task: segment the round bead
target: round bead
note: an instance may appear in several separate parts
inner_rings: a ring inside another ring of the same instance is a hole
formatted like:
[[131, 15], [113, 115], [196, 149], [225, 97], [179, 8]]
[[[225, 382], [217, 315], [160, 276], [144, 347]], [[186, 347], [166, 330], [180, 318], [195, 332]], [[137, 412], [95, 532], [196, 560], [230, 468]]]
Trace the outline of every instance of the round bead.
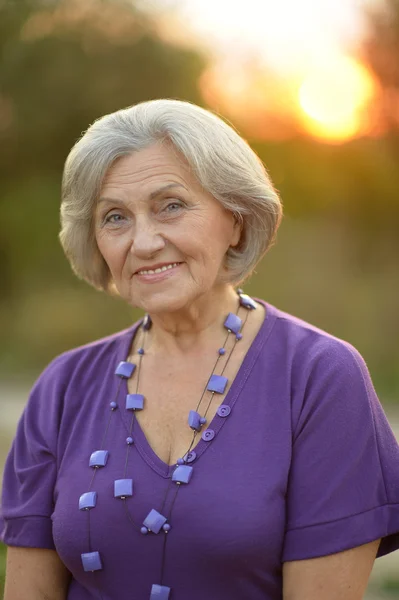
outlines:
[[218, 352], [219, 352], [219, 355], [224, 355], [226, 351], [225, 348], [221, 347]]
[[184, 463], [184, 462], [183, 458], [178, 458], [176, 462], [178, 466], [179, 465], [183, 465]]
[[138, 354], [140, 355], [144, 355], [144, 348], [140, 347], [138, 350]]
[[129, 445], [133, 444], [133, 438], [129, 436], [129, 437], [126, 438], [126, 443]]
[[201, 417], [200, 420], [200, 422], [202, 425], [206, 423], [206, 419], [205, 417]]
[[111, 410], [115, 410], [117, 407], [117, 403], [113, 401], [110, 404], [110, 406]]
[[242, 339], [242, 337], [243, 337], [241, 333], [238, 333], [236, 336], [236, 340], [238, 340], [238, 341]]
[[148, 532], [148, 528], [144, 526], [143, 525], [140, 530], [143, 535], [146, 535]]
[[196, 458], [196, 454], [194, 450], [193, 450], [184, 456], [184, 460], [186, 463], [190, 463], [194, 461]]
[[204, 441], [209, 442], [214, 439], [215, 435], [215, 431], [211, 429], [206, 429], [202, 434], [202, 436], [201, 436]]
[[165, 532], [166, 534], [169, 530], [170, 531], [171, 528], [170, 524], [166, 523], [162, 526], [162, 528]]
[[231, 412], [231, 410], [230, 406], [223, 404], [219, 406], [217, 410], [217, 414], [221, 417], [224, 417], [222, 418], [229, 416]]

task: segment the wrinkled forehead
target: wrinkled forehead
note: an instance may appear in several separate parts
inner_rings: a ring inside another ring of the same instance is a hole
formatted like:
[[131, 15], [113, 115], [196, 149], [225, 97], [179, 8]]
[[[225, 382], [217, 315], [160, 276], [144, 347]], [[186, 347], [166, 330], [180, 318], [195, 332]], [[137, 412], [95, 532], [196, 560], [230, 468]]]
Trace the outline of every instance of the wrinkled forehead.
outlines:
[[170, 170], [184, 176], [192, 173], [189, 163], [181, 153], [169, 142], [158, 142], [145, 148], [117, 158], [109, 167], [104, 178], [104, 184], [116, 177], [133, 177], [152, 173], [156, 174], [163, 170]]
[[150, 197], [161, 189], [170, 189], [174, 186], [180, 186], [188, 190], [203, 189], [185, 158], [180, 155], [170, 144], [155, 144], [149, 147], [118, 158], [109, 168], [103, 180], [100, 191], [99, 198], [106, 196], [112, 192], [145, 194]]

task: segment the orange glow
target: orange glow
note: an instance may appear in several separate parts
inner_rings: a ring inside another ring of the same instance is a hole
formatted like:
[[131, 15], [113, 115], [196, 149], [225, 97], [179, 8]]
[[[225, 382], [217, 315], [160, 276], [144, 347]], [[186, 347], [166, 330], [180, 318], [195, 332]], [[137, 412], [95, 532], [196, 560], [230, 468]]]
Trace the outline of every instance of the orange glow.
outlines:
[[304, 74], [295, 81], [294, 77], [279, 78], [254, 61], [240, 64], [229, 62], [219, 62], [205, 72], [200, 81], [200, 86], [203, 97], [212, 108], [233, 120], [243, 134], [255, 139], [284, 139], [292, 136], [302, 130], [315, 137], [331, 143], [340, 143], [361, 135], [372, 135], [374, 127], [371, 102], [377, 95], [377, 86], [371, 75], [363, 65], [351, 58], [341, 56], [337, 53], [334, 57], [324, 58], [319, 69], [314, 66], [304, 70]]
[[[171, 42], [185, 45], [198, 44], [208, 50], [210, 62], [199, 83], [203, 98], [212, 109], [233, 121], [243, 135], [256, 139], [288, 139], [304, 132], [329, 143], [339, 143], [363, 135], [378, 135], [380, 131], [375, 101], [379, 92], [375, 81], [367, 68], [354, 59], [344, 55], [344, 47], [354, 47], [352, 36], [360, 40], [362, 18], [358, 0], [281, 0], [271, 3], [264, 0], [246, 0], [244, 11], [241, 4], [225, 0], [179, 0], [180, 9], [170, 13], [164, 12], [158, 23], [162, 37]], [[161, 4], [167, 0], [153, 0]]]
[[219, 63], [208, 69], [202, 76], [199, 83], [203, 98], [212, 109], [233, 121], [241, 133], [254, 139], [287, 139], [298, 130], [296, 119], [297, 106], [296, 89], [291, 83], [268, 76], [264, 69], [255, 63], [248, 62], [240, 65], [228, 63]]
[[365, 119], [365, 110], [376, 93], [376, 87], [374, 81], [366, 68], [351, 58], [345, 57], [338, 57], [323, 64], [319, 68], [311, 70], [305, 77], [299, 89], [298, 97], [300, 106], [303, 111], [302, 121], [306, 130], [314, 136], [331, 141], [341, 142], [366, 132], [368, 125], [368, 119]]

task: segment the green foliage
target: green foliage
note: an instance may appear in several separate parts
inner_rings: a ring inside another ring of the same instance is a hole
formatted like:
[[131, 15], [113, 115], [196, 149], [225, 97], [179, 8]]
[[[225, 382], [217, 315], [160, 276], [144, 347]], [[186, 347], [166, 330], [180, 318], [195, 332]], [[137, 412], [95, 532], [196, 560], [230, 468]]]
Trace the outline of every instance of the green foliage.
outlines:
[[21, 175], [25, 176], [38, 171], [60, 169], [71, 146], [93, 120], [104, 114], [140, 101], [157, 97], [177, 97], [199, 102], [197, 80], [205, 64], [204, 59], [197, 52], [168, 45], [159, 38], [152, 23], [129, 4], [119, 1], [80, 3], [71, 0], [50, 3], [38, 2], [33, 9], [31, 3], [10, 4], [0, 9], [0, 35], [2, 32], [3, 59], [0, 75], [1, 99], [3, 114], [2, 134], [6, 143], [0, 144], [0, 173], [7, 177]]
[[286, 211], [292, 216], [301, 216], [323, 215], [333, 218], [338, 218], [356, 230], [377, 233], [392, 233], [395, 238], [399, 227], [399, 204], [398, 200], [399, 178], [396, 158], [391, 152], [391, 146], [386, 139], [359, 139], [337, 146], [324, 144], [305, 138], [300, 138], [277, 144], [255, 142], [251, 144], [264, 161], [276, 186], [282, 195]]
[[[0, 300], [0, 324], [3, 342], [0, 360], [5, 371], [20, 357], [27, 369], [46, 363], [53, 353], [88, 339], [99, 330], [108, 332], [131, 319], [130, 311], [120, 303], [118, 308], [110, 308], [111, 300], [84, 288], [73, 279], [58, 243], [58, 222], [61, 172], [64, 161], [72, 145], [93, 120], [106, 113], [140, 101], [158, 97], [174, 97], [199, 102], [197, 82], [206, 62], [199, 52], [165, 43], [158, 35], [155, 23], [134, 7], [134, 2], [119, 0], [95, 0], [85, 3], [75, 0], [19, 0], [0, 3], [0, 51], [2, 58], [0, 69], [0, 175], [3, 185], [0, 207], [2, 218], [2, 234], [0, 240], [0, 277], [3, 285]], [[87, 295], [90, 317], [79, 310]]]
[[384, 580], [382, 584], [382, 589], [387, 595], [387, 597], [394, 599], [394, 598], [398, 598], [399, 592], [399, 579], [391, 577]]

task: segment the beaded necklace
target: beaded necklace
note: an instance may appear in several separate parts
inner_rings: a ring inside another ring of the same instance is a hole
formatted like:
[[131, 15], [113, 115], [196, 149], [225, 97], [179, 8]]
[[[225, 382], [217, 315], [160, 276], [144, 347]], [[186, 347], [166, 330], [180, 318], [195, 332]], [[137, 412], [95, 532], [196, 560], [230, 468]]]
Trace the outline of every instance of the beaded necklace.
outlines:
[[[126, 455], [123, 478], [114, 480], [114, 497], [123, 503], [127, 518], [137, 532], [143, 535], [164, 533], [163, 538], [161, 566], [159, 583], [152, 584], [149, 600], [169, 600], [171, 588], [163, 584], [167, 538], [172, 526], [171, 523], [172, 511], [182, 484], [188, 485], [193, 475], [194, 468], [191, 464], [196, 458], [194, 443], [199, 433], [204, 441], [211, 443], [215, 436], [215, 431], [209, 428], [202, 430], [207, 421], [207, 416], [215, 394], [224, 394], [229, 380], [223, 375], [237, 343], [242, 339], [242, 331], [246, 323], [250, 310], [256, 309], [256, 302], [240, 290], [237, 290], [239, 300], [237, 312], [228, 314], [223, 324], [227, 332], [223, 346], [219, 348], [213, 369], [195, 409], [189, 411], [188, 424], [193, 432], [192, 439], [184, 456], [178, 459], [172, 473], [169, 478], [162, 503], [158, 510], [152, 508], [140, 525], [133, 518], [127, 500], [133, 496], [133, 479], [127, 477], [129, 457], [134, 444], [134, 427], [136, 419], [136, 411], [143, 410], [145, 399], [139, 392], [139, 385], [146, 335], [152, 324], [149, 314], [145, 316], [141, 325], [142, 339], [138, 352], [138, 364], [132, 363], [128, 358], [118, 364], [115, 373], [119, 380], [114, 400], [110, 402], [110, 413], [99, 449], [91, 453], [88, 466], [93, 470], [88, 490], [79, 497], [79, 510], [85, 511], [87, 515], [88, 539], [88, 551], [80, 555], [84, 571], [94, 572], [104, 569], [100, 552], [92, 549], [91, 539], [90, 512], [97, 504], [98, 493], [92, 489], [98, 469], [106, 467], [110, 452], [104, 448], [112, 417], [119, 406], [117, 402], [123, 380], [129, 379], [137, 367], [136, 393], [126, 395], [125, 409], [132, 413], [126, 441]], [[227, 342], [232, 333], [235, 337], [233, 345], [228, 354], [220, 374], [215, 373], [221, 357], [225, 355]], [[227, 418], [232, 410], [228, 405], [220, 404], [216, 414], [221, 418]], [[211, 394], [202, 417], [199, 411], [207, 391]], [[168, 511], [164, 510], [170, 492], [174, 493]], [[237, 315], [241, 307], [247, 310], [244, 321]]]

